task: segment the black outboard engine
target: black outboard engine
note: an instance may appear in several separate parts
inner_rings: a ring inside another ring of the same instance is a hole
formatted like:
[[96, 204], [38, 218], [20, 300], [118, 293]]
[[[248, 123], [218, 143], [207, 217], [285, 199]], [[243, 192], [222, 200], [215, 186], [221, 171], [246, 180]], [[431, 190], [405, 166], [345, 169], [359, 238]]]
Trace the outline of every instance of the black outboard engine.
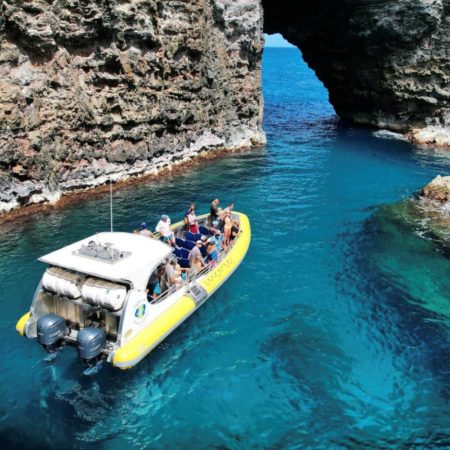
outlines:
[[39, 317], [37, 324], [37, 338], [39, 343], [45, 348], [47, 352], [52, 353], [56, 352], [64, 343], [64, 338], [68, 331], [65, 320], [63, 317], [53, 314], [49, 314]]
[[103, 352], [106, 347], [106, 334], [104, 330], [100, 328], [89, 327], [79, 330], [77, 338], [77, 346], [80, 358], [90, 367], [94, 366], [101, 359]]

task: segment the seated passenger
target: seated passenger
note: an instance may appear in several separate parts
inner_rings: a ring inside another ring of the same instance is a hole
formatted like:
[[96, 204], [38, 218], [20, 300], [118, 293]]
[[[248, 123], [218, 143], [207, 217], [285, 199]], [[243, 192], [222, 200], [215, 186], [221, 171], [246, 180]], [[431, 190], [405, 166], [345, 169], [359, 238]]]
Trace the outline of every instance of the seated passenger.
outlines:
[[217, 232], [212, 236], [208, 239], [208, 242], [213, 242], [216, 246], [216, 248], [219, 254], [224, 248], [224, 243], [223, 236], [217, 229]]
[[[168, 262], [165, 267], [165, 275], [166, 281], [168, 286], [176, 286], [178, 281], [179, 276], [176, 271], [175, 267], [177, 263], [176, 259], [172, 258]], [[181, 282], [181, 278], [180, 276], [180, 280]]]
[[151, 233], [148, 229], [147, 223], [143, 222], [145, 223], [142, 223], [138, 232], [140, 234], [149, 237], [153, 238], [153, 233]]
[[206, 266], [201, 256], [196, 256], [194, 259], [192, 266], [192, 272], [194, 275], [197, 274]]
[[195, 258], [199, 256], [202, 257], [201, 249], [203, 246], [203, 244], [201, 240], [197, 240], [196, 244], [191, 250], [189, 253], [188, 258], [189, 262], [189, 266], [192, 267], [193, 263]]
[[178, 263], [175, 265], [176, 281], [176, 285], [178, 286], [182, 285], [183, 280], [185, 280], [187, 279], [187, 275], [189, 271], [189, 269], [187, 268], [181, 268], [181, 267]]
[[217, 245], [213, 242], [209, 242], [207, 245], [206, 250], [207, 248], [207, 259], [209, 263], [209, 264], [214, 265], [218, 259], [218, 252], [216, 246]]
[[164, 265], [159, 265], [152, 274], [148, 282], [146, 292], [147, 290], [147, 299], [149, 300], [157, 297], [162, 291], [161, 286], [161, 280], [164, 273]]
[[175, 238], [173, 233], [170, 229], [170, 222], [171, 224], [170, 218], [166, 215], [162, 215], [160, 220], [155, 228], [156, 232], [159, 232], [161, 236], [161, 240], [166, 243], [171, 244], [169, 245], [175, 246]]

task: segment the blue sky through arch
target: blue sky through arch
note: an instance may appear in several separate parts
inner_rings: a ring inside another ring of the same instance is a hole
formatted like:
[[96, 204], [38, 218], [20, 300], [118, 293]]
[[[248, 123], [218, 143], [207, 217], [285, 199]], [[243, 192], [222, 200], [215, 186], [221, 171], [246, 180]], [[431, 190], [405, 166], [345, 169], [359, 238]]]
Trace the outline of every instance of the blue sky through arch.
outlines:
[[270, 35], [268, 34], [264, 34], [265, 40], [265, 47], [295, 47], [287, 41], [281, 34], [277, 33], [275, 34]]

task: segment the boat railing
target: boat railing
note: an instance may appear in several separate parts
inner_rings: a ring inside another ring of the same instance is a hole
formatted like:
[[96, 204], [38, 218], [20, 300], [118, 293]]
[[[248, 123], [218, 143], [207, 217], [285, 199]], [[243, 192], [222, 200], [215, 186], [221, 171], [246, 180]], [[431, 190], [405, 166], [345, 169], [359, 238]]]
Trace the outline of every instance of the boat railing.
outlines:
[[[183, 230], [183, 229], [186, 225], [184, 221], [185, 220], [174, 223], [170, 227], [170, 229], [174, 232], [176, 237], [177, 233]], [[199, 216], [197, 216], [197, 220], [199, 224], [205, 224], [209, 217], [209, 214], [203, 214]], [[162, 238], [159, 232], [153, 232], [153, 238], [158, 239]]]
[[234, 241], [227, 247], [220, 252], [218, 259], [209, 263], [201, 270], [191, 275], [187, 275], [182, 284], [180, 285], [172, 285], [166, 290], [157, 297], [149, 302], [151, 304], [157, 304], [163, 301], [168, 297], [180, 289], [184, 287], [188, 287], [192, 284], [195, 284], [196, 280], [201, 277], [212, 271], [227, 255], [232, 248], [234, 244], [239, 237], [239, 234]]

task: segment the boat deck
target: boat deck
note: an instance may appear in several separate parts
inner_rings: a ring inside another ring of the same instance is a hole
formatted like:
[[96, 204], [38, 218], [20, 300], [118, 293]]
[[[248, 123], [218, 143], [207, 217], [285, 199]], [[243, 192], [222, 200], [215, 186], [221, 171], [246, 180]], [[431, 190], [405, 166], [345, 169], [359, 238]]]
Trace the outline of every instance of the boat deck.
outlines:
[[[176, 242], [176, 246], [173, 250], [173, 254], [182, 268], [189, 268], [189, 262], [188, 258], [191, 250], [196, 245], [196, 241], [201, 240], [202, 236], [211, 237], [209, 221], [209, 215], [205, 214], [197, 217], [199, 228], [199, 233], [192, 233], [186, 230], [186, 224], [182, 221], [175, 223], [170, 227], [174, 234]], [[190, 290], [192, 296], [202, 298], [200, 293], [196, 294], [196, 282], [210, 272], [224, 259], [238, 239], [239, 235], [227, 247], [218, 251], [218, 260], [209, 263], [200, 271], [194, 273], [187, 276], [182, 285], [170, 286], [154, 299], [150, 300], [150, 304], [156, 304], [162, 301], [174, 293], [179, 290]], [[231, 219], [240, 221], [240, 215], [237, 213], [231, 213]], [[159, 233], [154, 233], [154, 239], [160, 239]], [[203, 257], [206, 257], [206, 253], [202, 253]]]

